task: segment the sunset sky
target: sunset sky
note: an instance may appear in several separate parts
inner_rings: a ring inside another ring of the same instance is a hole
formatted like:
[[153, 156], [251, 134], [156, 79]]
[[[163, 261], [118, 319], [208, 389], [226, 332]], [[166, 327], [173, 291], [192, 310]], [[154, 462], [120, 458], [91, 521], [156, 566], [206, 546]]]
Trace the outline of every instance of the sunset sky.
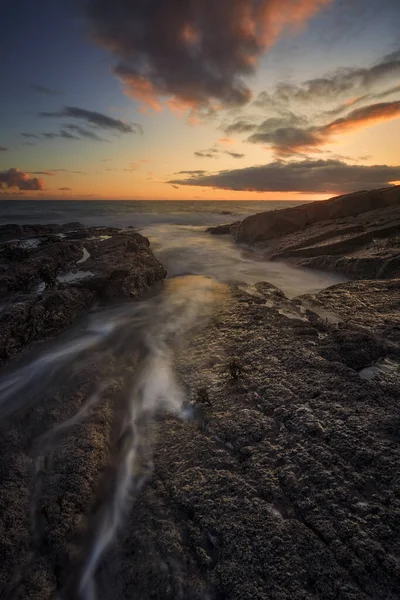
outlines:
[[359, 189], [381, 187], [400, 180], [400, 0], [20, 0], [3, 0], [0, 46], [1, 101], [0, 156], [0, 199], [129, 199], [222, 200], [319, 199]]

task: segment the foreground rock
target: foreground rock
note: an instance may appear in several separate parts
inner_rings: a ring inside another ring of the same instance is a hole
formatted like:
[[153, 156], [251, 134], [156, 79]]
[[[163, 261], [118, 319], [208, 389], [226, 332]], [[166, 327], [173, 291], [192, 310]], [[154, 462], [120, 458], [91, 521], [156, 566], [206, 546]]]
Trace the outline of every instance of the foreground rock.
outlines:
[[[111, 548], [98, 575], [99, 599], [186, 600], [367, 600], [371, 598], [394, 600], [400, 598], [400, 476], [399, 369], [377, 374], [370, 380], [361, 377], [363, 369], [385, 359], [398, 366], [400, 280], [340, 284], [311, 297], [290, 300], [270, 284], [258, 284], [246, 292], [235, 287], [210, 325], [185, 342], [176, 358], [176, 369], [198, 416], [188, 423], [165, 417], [155, 425], [155, 471], [131, 511], [116, 543]], [[110, 431], [124, 380], [114, 377], [117, 357], [101, 360], [95, 355], [78, 376], [48, 390], [40, 405], [27, 407], [1, 423], [1, 488], [0, 497], [1, 557], [0, 597], [8, 588], [17, 599], [44, 600], [70, 596], [65, 592], [76, 558], [75, 541], [81, 534], [110, 451]], [[44, 473], [44, 487], [37, 510], [38, 530], [34, 539], [29, 528], [30, 451], [37, 436], [76, 411], [98, 377], [114, 381], [100, 410], [74, 429], [58, 449], [49, 472]]]
[[35, 341], [53, 336], [72, 322], [95, 304], [126, 298], [137, 299], [148, 289], [166, 276], [166, 272], [151, 252], [148, 239], [133, 231], [123, 231], [113, 228], [86, 228], [77, 222], [62, 226], [19, 226], [13, 225], [0, 227], [0, 287], [0, 363], [13, 356], [25, 346]]
[[291, 260], [302, 266], [323, 270], [340, 272], [350, 277], [361, 278], [388, 278], [400, 276], [400, 185], [390, 188], [354, 193], [324, 201], [308, 203], [292, 208], [256, 214], [244, 219], [232, 233], [237, 243], [254, 244], [263, 248], [267, 258], [279, 260]]

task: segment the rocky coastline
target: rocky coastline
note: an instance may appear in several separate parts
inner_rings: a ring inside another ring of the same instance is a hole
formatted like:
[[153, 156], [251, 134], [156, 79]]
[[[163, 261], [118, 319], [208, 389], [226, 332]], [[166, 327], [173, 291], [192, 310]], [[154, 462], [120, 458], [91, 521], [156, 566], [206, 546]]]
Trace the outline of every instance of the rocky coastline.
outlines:
[[[237, 242], [258, 245], [269, 258], [347, 273], [353, 281], [289, 300], [279, 289], [265, 282], [250, 286], [226, 286], [226, 295], [208, 324], [199, 329], [176, 351], [174, 366], [194, 414], [188, 422], [165, 416], [154, 422], [154, 470], [97, 573], [98, 600], [205, 600], [343, 600], [398, 599], [400, 595], [400, 404], [400, 187], [353, 197], [350, 208], [345, 199], [257, 215], [210, 233], [233, 234]], [[97, 356], [67, 385], [60, 382], [48, 388], [40, 403], [22, 408], [0, 421], [1, 467], [0, 516], [0, 598], [40, 600], [80, 597], [70, 588], [70, 576], [79, 563], [76, 547], [111, 452], [112, 425], [124, 382], [116, 377], [100, 409], [72, 430], [55, 454], [51, 468], [43, 473], [43, 491], [37, 506], [38, 531], [33, 535], [30, 525], [32, 447], [39, 436], [77, 411], [94, 381], [101, 377], [113, 377], [115, 362]], [[75, 222], [64, 226], [0, 227], [1, 259], [0, 359], [6, 368], [22, 351], [30, 353], [98, 305], [141, 298], [161, 283], [167, 274], [152, 253], [147, 239], [134, 231], [84, 227]]]
[[255, 246], [263, 250], [266, 258], [273, 260], [288, 260], [300, 266], [343, 273], [352, 278], [382, 279], [400, 277], [400, 185], [380, 190], [364, 191], [333, 198], [327, 201], [306, 203], [298, 207], [267, 212], [253, 215], [241, 221], [209, 228], [211, 234], [231, 234], [237, 243]]

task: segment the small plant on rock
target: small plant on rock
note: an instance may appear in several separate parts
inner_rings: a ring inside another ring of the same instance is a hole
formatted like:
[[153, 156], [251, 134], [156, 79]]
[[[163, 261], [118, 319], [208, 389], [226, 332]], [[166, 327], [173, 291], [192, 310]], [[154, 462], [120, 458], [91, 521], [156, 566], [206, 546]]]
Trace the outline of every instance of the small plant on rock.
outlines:
[[210, 396], [209, 398], [209, 393], [206, 387], [202, 387], [197, 390], [196, 401], [196, 403], [200, 404], [204, 404], [211, 405]]
[[240, 379], [242, 377], [243, 373], [243, 368], [239, 360], [235, 357], [229, 361], [228, 366], [228, 373], [231, 379], [236, 381]]

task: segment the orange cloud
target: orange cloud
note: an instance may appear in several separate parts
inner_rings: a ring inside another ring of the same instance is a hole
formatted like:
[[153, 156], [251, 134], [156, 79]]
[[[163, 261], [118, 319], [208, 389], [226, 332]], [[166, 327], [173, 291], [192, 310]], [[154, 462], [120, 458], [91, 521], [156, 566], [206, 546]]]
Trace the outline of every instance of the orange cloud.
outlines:
[[269, 144], [271, 149], [278, 155], [283, 156], [301, 152], [317, 152], [319, 147], [328, 143], [332, 136], [347, 133], [393, 119], [400, 118], [400, 101], [372, 104], [352, 111], [344, 117], [335, 120], [321, 127], [305, 127], [293, 126], [288, 120], [287, 124], [281, 119], [274, 127], [270, 126], [271, 119], [261, 124], [256, 132], [249, 137], [248, 141], [255, 143]]
[[289, 0], [284, 3], [280, 0], [270, 0], [272, 1], [262, 3], [258, 10], [258, 17], [256, 20], [261, 30], [261, 42], [264, 48], [272, 46], [277, 40], [282, 31], [288, 27], [295, 28], [301, 27], [315, 14], [326, 7], [334, 1], [332, 0]]
[[179, 114], [189, 109], [192, 123], [203, 112], [212, 111], [214, 102], [224, 106], [241, 106], [250, 101], [252, 94], [243, 78], [253, 74], [264, 51], [275, 43], [284, 30], [295, 29], [303, 25], [316, 13], [330, 4], [334, 0], [217, 0], [213, 2], [198, 0], [183, 3], [175, 0], [152, 0], [152, 10], [148, 10], [147, 3], [122, 0], [91, 0], [90, 20], [95, 41], [116, 55], [119, 62], [114, 71], [124, 84], [126, 94], [148, 106], [157, 113], [162, 109], [161, 98], [167, 98], [169, 108]]
[[11, 189], [15, 188], [21, 191], [34, 190], [41, 190], [45, 189], [44, 181], [40, 178], [35, 177], [33, 178], [27, 173], [15, 168], [10, 168], [8, 171], [0, 172], [0, 189]]
[[222, 144], [227, 144], [227, 145], [236, 143], [236, 140], [235, 140], [231, 138], [219, 138], [221, 139], [217, 140], [217, 143]]
[[120, 69], [120, 77], [125, 87], [124, 93], [128, 96], [133, 98], [142, 102], [156, 112], [160, 112], [163, 108], [158, 99], [157, 91], [151, 81], [144, 76], [136, 74], [127, 70]]
[[384, 121], [395, 119], [400, 117], [400, 101], [393, 101], [395, 102], [381, 103], [366, 106], [352, 111], [345, 117], [336, 120], [322, 128], [321, 133], [326, 135], [337, 134], [358, 129]]

